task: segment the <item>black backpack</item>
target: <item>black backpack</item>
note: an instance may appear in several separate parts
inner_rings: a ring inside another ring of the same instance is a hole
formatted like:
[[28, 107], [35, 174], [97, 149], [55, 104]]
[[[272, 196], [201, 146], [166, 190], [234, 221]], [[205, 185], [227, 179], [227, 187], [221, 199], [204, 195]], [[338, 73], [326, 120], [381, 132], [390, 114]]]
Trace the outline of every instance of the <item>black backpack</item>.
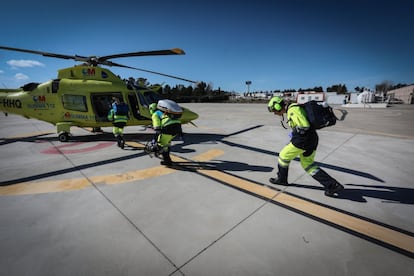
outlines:
[[321, 105], [323, 104], [313, 100], [307, 102], [303, 104], [301, 104], [306, 112], [309, 123], [316, 129], [320, 129], [326, 127], [331, 126], [336, 124], [337, 119], [331, 107], [326, 104], [327, 105]]
[[114, 112], [115, 110], [116, 115], [120, 115], [123, 116], [128, 115], [128, 113], [129, 109], [127, 104], [123, 102], [120, 103], [115, 105]]

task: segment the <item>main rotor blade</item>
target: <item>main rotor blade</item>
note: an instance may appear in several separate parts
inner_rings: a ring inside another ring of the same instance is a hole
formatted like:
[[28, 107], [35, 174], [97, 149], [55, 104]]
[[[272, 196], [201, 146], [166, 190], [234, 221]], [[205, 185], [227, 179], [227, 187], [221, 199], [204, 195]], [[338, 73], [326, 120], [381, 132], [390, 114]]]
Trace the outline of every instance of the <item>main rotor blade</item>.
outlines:
[[132, 67], [108, 61], [109, 59], [126, 57], [143, 56], [169, 55], [184, 55], [185, 53], [182, 49], [176, 48], [165, 50], [145, 51], [126, 53], [120, 54], [110, 55], [99, 57], [93, 56], [87, 57], [76, 55], [66, 55], [46, 52], [40, 51], [30, 50], [10, 47], [0, 46], [0, 49], [7, 50], [29, 53], [41, 55], [47, 57], [52, 57], [64, 59], [72, 59], [76, 61], [85, 62], [92, 66], [96, 66], [100, 64], [108, 66], [114, 66], [132, 69], [160, 75], [185, 81], [192, 83], [196, 83], [198, 82], [179, 77], [148, 70]]
[[153, 71], [139, 68], [128, 66], [107, 61], [103, 64], [109, 66], [114, 66], [126, 68], [146, 72], [163, 76], [176, 79], [181, 80], [192, 83], [196, 83], [198, 82], [194, 81], [180, 77], [175, 76], [166, 74]]
[[142, 56], [147, 56], [166, 55], [184, 55], [185, 53], [182, 49], [176, 48], [172, 49], [166, 50], [144, 51], [127, 53], [110, 55], [99, 57], [98, 60], [100, 62], [106, 61], [110, 59], [117, 58], [127, 57]]
[[48, 57], [53, 57], [65, 59], [76, 59], [76, 56], [65, 55], [59, 54], [51, 53], [40, 51], [31, 50], [16, 48], [0, 46], [0, 49], [15, 51], [24, 52], [29, 53], [36, 54]]
[[66, 59], [72, 59], [76, 61], [86, 62], [91, 63], [95, 65], [100, 64], [105, 64], [105, 61], [109, 60], [109, 59], [126, 57], [143, 56], [169, 55], [183, 55], [186, 53], [181, 49], [177, 48], [165, 50], [145, 51], [126, 53], [110, 55], [99, 57], [94, 56], [88, 57], [81, 56], [75, 55], [67, 55], [52, 53], [41, 51], [30, 50], [10, 47], [0, 46], [0, 49], [36, 54], [48, 57], [52, 57]]

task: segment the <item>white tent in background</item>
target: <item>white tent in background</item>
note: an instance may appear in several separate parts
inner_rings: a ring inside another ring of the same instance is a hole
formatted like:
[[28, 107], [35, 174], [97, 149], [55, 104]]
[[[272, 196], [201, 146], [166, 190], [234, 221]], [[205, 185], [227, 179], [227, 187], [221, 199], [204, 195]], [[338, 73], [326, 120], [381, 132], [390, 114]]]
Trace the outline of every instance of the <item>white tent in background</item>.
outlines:
[[363, 92], [357, 96], [357, 103], [361, 104], [362, 103], [373, 103], [375, 101], [375, 97], [374, 93], [373, 93], [369, 91], [365, 91]]

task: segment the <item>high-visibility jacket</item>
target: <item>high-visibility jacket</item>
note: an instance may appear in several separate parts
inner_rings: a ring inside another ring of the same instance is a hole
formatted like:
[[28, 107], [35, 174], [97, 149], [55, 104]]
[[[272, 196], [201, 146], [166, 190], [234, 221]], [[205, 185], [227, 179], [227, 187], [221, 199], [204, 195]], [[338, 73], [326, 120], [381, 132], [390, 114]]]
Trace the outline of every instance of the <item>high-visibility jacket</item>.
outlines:
[[287, 113], [287, 117], [289, 126], [294, 130], [300, 131], [304, 131], [308, 130], [311, 126], [307, 118], [304, 108], [296, 104], [290, 104], [288, 108]]
[[[157, 141], [160, 146], [164, 148], [164, 150], [167, 150], [173, 138], [178, 135], [182, 135], [181, 121], [177, 119], [174, 119], [165, 114], [164, 113], [160, 121], [160, 127], [161, 131], [159, 136], [157, 137]], [[153, 119], [155, 117], [154, 116], [155, 112], [153, 115]]]
[[116, 114], [115, 110], [113, 109], [111, 109], [108, 114], [108, 120], [113, 122], [114, 123], [126, 123], [128, 120], [128, 115], [120, 115]]
[[178, 119], [173, 119], [167, 115], [163, 115], [161, 119], [161, 127], [164, 128], [162, 127], [167, 127], [168, 125], [177, 124], [175, 123], [181, 124], [181, 121]]
[[178, 119], [174, 119], [169, 116], [165, 114], [164, 114], [161, 119], [161, 132], [165, 134], [169, 134], [175, 136], [181, 134], [182, 134], [181, 123], [182, 122]]
[[291, 143], [296, 147], [308, 151], [309, 153], [317, 149], [318, 141], [318, 136], [315, 129], [310, 124], [305, 111], [304, 108], [294, 103], [289, 106], [287, 110], [287, 117], [289, 126], [292, 128], [292, 134]]
[[156, 111], [152, 113], [152, 123], [154, 130], [158, 130], [161, 129], [161, 119], [163, 116], [164, 115], [162, 111], [158, 110], [156, 110]]

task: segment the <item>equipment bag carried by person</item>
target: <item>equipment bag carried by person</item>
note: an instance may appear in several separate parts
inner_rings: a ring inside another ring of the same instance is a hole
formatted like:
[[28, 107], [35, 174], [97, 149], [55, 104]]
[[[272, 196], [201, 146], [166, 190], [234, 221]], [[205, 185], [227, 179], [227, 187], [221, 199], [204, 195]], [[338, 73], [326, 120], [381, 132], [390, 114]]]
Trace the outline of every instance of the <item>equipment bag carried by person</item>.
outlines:
[[320, 103], [316, 101], [312, 100], [307, 102], [301, 105], [304, 107], [308, 119], [310, 124], [316, 129], [320, 129], [326, 127], [332, 126], [336, 124], [337, 118], [334, 113], [332, 108], [326, 103]]
[[113, 104], [113, 108], [116, 115], [120, 115], [123, 116], [128, 115], [129, 108], [127, 104], [123, 102], [119, 103], [117, 103]]

